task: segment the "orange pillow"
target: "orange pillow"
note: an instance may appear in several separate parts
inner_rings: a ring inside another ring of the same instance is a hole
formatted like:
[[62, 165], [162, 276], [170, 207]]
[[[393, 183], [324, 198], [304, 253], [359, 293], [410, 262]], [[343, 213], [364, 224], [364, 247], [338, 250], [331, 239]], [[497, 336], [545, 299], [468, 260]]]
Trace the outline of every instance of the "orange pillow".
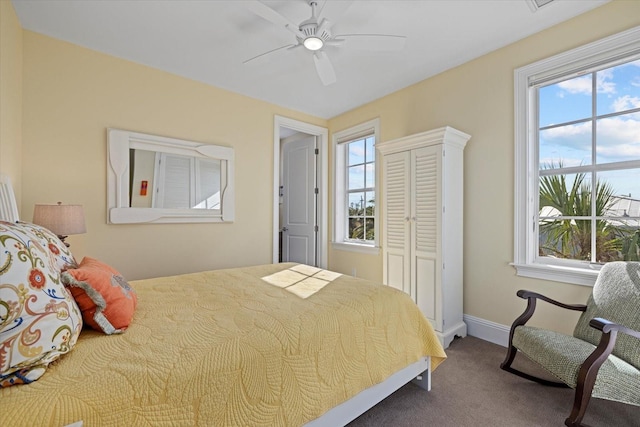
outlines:
[[137, 303], [137, 297], [135, 292], [118, 271], [98, 260], [88, 257], [84, 257], [78, 268], [69, 269], [61, 274], [62, 281], [72, 294], [81, 311], [84, 322], [92, 328], [107, 334], [122, 333], [130, 325]]

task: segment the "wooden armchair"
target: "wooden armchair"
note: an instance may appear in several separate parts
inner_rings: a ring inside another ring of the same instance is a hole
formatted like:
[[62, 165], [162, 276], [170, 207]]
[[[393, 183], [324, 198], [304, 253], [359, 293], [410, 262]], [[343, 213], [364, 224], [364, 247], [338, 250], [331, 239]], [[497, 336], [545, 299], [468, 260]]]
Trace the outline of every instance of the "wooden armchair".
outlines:
[[[546, 385], [575, 388], [574, 407], [565, 422], [566, 427], [580, 426], [591, 397], [600, 398], [640, 406], [640, 262], [610, 262], [602, 267], [586, 305], [568, 305], [536, 293], [523, 290], [517, 292], [518, 296], [527, 300], [527, 306], [523, 314], [514, 321], [510, 331], [508, 351], [501, 368], [524, 378]], [[534, 312], [538, 299], [563, 308], [582, 312], [572, 336], [525, 325]], [[548, 381], [515, 369], [511, 365], [518, 350], [559, 379], [559, 382]]]

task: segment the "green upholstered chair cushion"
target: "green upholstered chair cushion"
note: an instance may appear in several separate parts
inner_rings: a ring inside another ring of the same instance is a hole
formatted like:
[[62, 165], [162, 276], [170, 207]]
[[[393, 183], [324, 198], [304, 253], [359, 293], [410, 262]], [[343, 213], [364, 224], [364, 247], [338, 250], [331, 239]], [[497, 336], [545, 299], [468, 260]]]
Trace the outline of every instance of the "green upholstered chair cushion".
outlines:
[[[592, 292], [587, 302], [587, 310], [581, 316], [574, 330], [574, 337], [587, 341], [592, 344], [597, 345], [601, 337], [601, 332], [589, 326], [590, 320], [596, 317], [600, 317], [635, 330], [640, 330], [640, 263], [634, 262], [611, 262], [604, 265], [600, 271]], [[616, 344], [612, 353], [640, 370], [640, 341], [636, 338], [623, 333], [618, 333]]]
[[[581, 365], [595, 348], [593, 344], [571, 336], [552, 331], [526, 326], [517, 326], [514, 332], [513, 345], [525, 355], [572, 388], [576, 388], [578, 373]], [[630, 364], [614, 355], [610, 355], [600, 368], [593, 391], [592, 396], [640, 406], [640, 371]]]

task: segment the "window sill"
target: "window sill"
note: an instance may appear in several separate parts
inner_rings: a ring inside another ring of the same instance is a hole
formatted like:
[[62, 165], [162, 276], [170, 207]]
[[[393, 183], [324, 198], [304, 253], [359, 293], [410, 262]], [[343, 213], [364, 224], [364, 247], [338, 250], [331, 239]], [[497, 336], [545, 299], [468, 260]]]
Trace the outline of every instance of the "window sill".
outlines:
[[547, 264], [522, 264], [510, 263], [515, 267], [517, 276], [547, 280], [587, 286], [593, 286], [597, 277], [599, 271], [596, 267], [590, 268], [578, 268]]
[[378, 255], [380, 252], [380, 248], [375, 246], [366, 245], [353, 243], [341, 242], [332, 242], [332, 248], [337, 250], [367, 254], [372, 255]]

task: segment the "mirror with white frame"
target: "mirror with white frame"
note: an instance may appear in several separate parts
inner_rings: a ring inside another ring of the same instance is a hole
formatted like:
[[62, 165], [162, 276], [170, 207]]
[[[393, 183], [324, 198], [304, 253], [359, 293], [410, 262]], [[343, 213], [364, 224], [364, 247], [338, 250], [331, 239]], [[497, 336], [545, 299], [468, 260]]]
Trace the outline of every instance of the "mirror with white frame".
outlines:
[[232, 148], [115, 129], [108, 129], [108, 222], [115, 224], [139, 223], [218, 222], [232, 222], [234, 217], [233, 161], [234, 153]]

